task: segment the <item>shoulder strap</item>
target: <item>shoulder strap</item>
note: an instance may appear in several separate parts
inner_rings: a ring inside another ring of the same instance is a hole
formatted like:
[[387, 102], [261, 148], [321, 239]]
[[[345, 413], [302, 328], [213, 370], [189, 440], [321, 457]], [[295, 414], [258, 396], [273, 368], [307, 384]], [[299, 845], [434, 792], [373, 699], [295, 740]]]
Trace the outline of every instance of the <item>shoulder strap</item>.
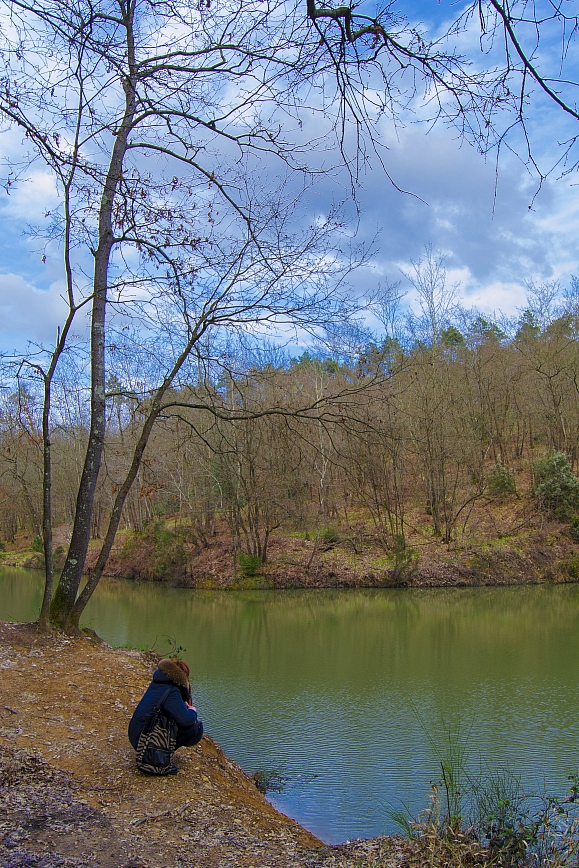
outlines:
[[172, 687], [168, 687], [164, 694], [162, 698], [159, 703], [155, 706], [155, 711], [160, 711], [162, 708], [164, 704], [172, 689]]

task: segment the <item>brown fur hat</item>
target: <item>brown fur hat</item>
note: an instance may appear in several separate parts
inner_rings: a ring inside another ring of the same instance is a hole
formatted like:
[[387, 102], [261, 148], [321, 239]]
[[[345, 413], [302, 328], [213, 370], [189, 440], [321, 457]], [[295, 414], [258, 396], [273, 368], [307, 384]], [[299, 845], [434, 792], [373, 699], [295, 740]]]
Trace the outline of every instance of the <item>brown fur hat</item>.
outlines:
[[188, 664], [183, 660], [179, 659], [174, 659], [174, 663], [181, 668], [187, 677], [188, 679], [190, 676], [190, 668]]
[[[185, 662], [180, 660], [168, 659], [162, 659], [158, 664], [158, 669], [168, 676], [174, 684], [187, 690], [189, 689], [189, 678], [180, 664]], [[186, 663], [185, 665], [188, 671], [189, 668]]]

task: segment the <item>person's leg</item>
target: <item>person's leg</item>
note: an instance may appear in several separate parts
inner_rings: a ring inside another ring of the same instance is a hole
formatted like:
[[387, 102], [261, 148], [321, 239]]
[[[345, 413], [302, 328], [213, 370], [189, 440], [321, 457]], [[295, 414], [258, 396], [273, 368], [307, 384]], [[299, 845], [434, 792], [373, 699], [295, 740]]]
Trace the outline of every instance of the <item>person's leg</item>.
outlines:
[[202, 721], [198, 720], [197, 722], [188, 727], [179, 728], [177, 734], [176, 748], [184, 746], [192, 746], [196, 744], [201, 740], [203, 733], [203, 726]]

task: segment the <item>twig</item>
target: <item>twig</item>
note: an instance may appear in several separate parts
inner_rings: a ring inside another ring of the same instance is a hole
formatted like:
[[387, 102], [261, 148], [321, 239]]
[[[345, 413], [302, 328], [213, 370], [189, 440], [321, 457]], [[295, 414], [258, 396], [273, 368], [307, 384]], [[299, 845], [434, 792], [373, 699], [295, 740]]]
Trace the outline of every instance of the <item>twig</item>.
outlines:
[[190, 804], [190, 800], [188, 800], [178, 809], [169, 809], [162, 812], [156, 814], [146, 815], [145, 817], [132, 821], [131, 825], [136, 826], [146, 823], [147, 821], [159, 819], [159, 818], [173, 814], [179, 814], [183, 812], [188, 806]]

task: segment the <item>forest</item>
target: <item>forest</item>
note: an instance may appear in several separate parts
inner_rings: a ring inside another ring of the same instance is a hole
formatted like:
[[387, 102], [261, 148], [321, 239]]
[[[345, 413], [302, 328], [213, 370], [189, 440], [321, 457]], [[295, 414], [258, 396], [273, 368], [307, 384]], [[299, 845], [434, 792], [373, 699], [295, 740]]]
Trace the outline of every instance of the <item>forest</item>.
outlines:
[[[397, 284], [381, 296], [382, 336], [376, 337], [360, 324], [357, 334], [336, 335], [334, 352], [313, 348], [293, 358], [276, 346], [230, 347], [226, 361], [189, 370], [189, 379], [167, 393], [125, 508], [106, 573], [201, 586], [268, 587], [307, 584], [409, 584], [421, 577], [435, 584], [462, 580], [449, 567], [449, 561], [461, 562], [468, 583], [521, 580], [578, 578], [574, 542], [579, 533], [579, 482], [575, 475], [579, 459], [579, 280], [563, 291], [557, 284], [529, 285], [525, 309], [518, 318], [490, 321], [476, 311], [459, 307], [447, 285], [442, 257], [427, 251], [412, 275], [419, 302], [413, 314]], [[0, 533], [6, 553], [26, 550], [30, 565], [42, 566], [42, 398], [30, 377], [4, 383], [1, 420]], [[110, 348], [105, 456], [96, 494], [88, 566], [89, 571], [151, 402], [146, 380], [154, 362], [146, 347], [128, 341]], [[70, 355], [53, 390], [53, 500], [57, 567], [64, 559], [88, 437], [88, 403], [81, 355]], [[545, 569], [537, 562], [537, 549], [553, 549]], [[516, 565], [504, 563], [505, 546], [520, 559]], [[551, 569], [553, 558], [564, 566], [558, 577]]]

